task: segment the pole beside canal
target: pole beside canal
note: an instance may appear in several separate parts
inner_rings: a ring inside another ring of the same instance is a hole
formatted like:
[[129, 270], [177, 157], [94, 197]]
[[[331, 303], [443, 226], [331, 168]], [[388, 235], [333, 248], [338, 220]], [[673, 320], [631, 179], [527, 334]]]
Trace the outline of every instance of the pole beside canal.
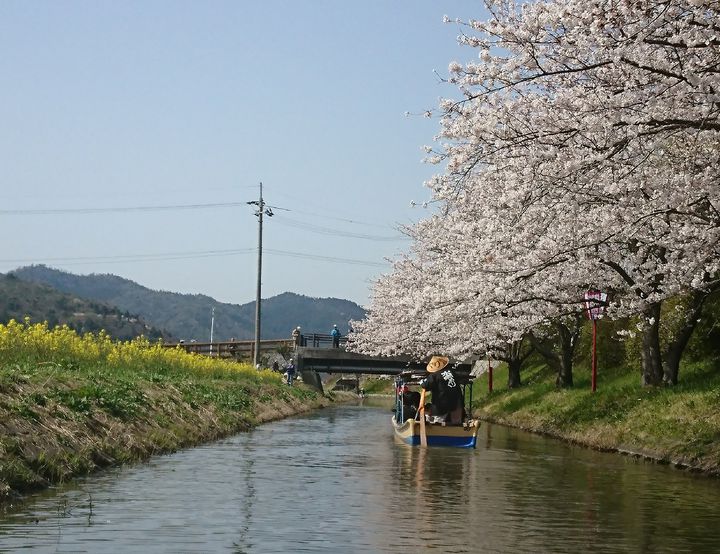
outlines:
[[253, 354], [253, 364], [256, 368], [259, 363], [260, 342], [261, 332], [261, 289], [262, 267], [262, 243], [263, 215], [270, 217], [274, 214], [270, 208], [265, 209], [265, 205], [262, 195], [262, 182], [259, 183], [259, 201], [249, 201], [248, 204], [258, 206], [255, 214], [258, 218], [258, 251], [257, 274], [256, 297], [255, 324], [255, 344]]
[[488, 357], [488, 388], [489, 392], [493, 392], [493, 368], [490, 360]]
[[595, 393], [597, 386], [597, 320], [602, 318], [607, 299], [607, 293], [602, 292], [595, 290], [589, 290], [584, 294], [585, 305], [587, 316], [591, 320], [592, 328], [592, 338], [591, 385], [591, 391]]
[[596, 345], [597, 323], [596, 319], [592, 319], [592, 361], [591, 384], [591, 388], [592, 392], [596, 392], [597, 372], [597, 360]]

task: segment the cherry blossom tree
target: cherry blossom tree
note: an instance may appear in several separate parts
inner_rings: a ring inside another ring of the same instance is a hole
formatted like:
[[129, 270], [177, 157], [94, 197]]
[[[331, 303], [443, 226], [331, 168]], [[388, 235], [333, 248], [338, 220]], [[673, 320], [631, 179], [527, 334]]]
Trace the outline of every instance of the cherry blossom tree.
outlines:
[[[451, 65], [452, 81], [460, 86], [465, 100], [444, 102], [443, 138], [448, 170], [433, 186], [436, 196], [451, 202], [470, 174], [492, 176], [502, 183], [501, 190], [484, 189], [506, 201], [539, 203], [539, 215], [553, 218], [552, 225], [539, 228], [529, 209], [515, 227], [524, 241], [544, 237], [533, 264], [526, 264], [527, 271], [554, 269], [582, 263], [591, 270], [600, 264], [612, 269], [623, 282], [614, 301], [616, 315], [641, 311], [644, 316], [643, 381], [656, 384], [662, 375], [658, 335], [661, 300], [692, 289], [695, 304], [689, 305], [687, 323], [691, 329], [695, 321], [692, 316], [707, 292], [718, 286], [718, 190], [720, 54], [718, 2], [646, 1], [554, 1], [516, 6], [511, 2], [487, 3], [493, 16], [488, 22], [467, 22], [473, 34], [462, 37], [465, 43], [480, 50], [481, 64]], [[666, 359], [665, 377], [677, 376], [677, 368]], [[474, 200], [485, 200], [473, 190]]]
[[[413, 252], [396, 265], [394, 273], [378, 281], [368, 322], [358, 336], [362, 348], [370, 348], [374, 340], [389, 340], [383, 331], [387, 318], [412, 329], [412, 339], [402, 345], [417, 352], [442, 347], [467, 354], [518, 341], [533, 327], [578, 312], [583, 288], [612, 289], [610, 317], [641, 313], [643, 383], [676, 382], [680, 357], [706, 295], [719, 287], [720, 187], [718, 172], [720, 153], [720, 2], [697, 0], [550, 0], [519, 4], [509, 1], [485, 2], [491, 17], [486, 21], [467, 20], [461, 42], [478, 51], [478, 63], [451, 64], [449, 82], [458, 87], [462, 98], [442, 101], [439, 146], [429, 150], [430, 161], [445, 165], [445, 170], [428, 183], [440, 212], [408, 230], [415, 240]], [[686, 294], [684, 323], [662, 352], [658, 333], [662, 301], [678, 294]]]
[[[549, 299], [533, 297], [538, 287], [527, 287], [523, 279], [510, 278], [503, 272], [494, 271], [497, 265], [478, 255], [478, 249], [466, 239], [473, 239], [457, 212], [427, 219], [408, 231], [415, 240], [413, 254], [395, 263], [395, 271], [377, 281], [367, 321], [353, 324], [357, 332], [352, 341], [355, 349], [376, 354], [410, 353], [422, 357], [440, 352], [464, 359], [486, 355], [509, 362], [509, 387], [520, 386], [520, 366], [529, 351], [525, 340], [527, 329], [536, 327], [551, 315], [545, 304]], [[572, 384], [571, 360], [577, 334], [568, 331], [559, 355], [552, 357], [558, 361], [559, 379], [564, 386]], [[577, 312], [579, 289], [562, 303], [557, 282], [553, 288], [552, 315]], [[559, 319], [554, 322], [555, 328], [565, 328]], [[529, 275], [528, 280], [538, 279], [539, 275]]]

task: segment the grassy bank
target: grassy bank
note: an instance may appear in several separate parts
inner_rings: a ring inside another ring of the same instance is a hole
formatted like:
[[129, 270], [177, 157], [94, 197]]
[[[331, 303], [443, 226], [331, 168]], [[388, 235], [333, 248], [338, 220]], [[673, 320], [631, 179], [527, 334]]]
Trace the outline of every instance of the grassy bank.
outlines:
[[598, 376], [598, 391], [591, 393], [589, 369], [581, 367], [575, 370], [575, 386], [570, 389], [556, 389], [555, 374], [546, 366], [536, 365], [522, 371], [523, 387], [513, 390], [506, 390], [507, 372], [502, 366], [494, 372], [494, 392], [488, 393], [488, 376], [484, 375], [474, 384], [475, 413], [485, 419], [549, 435], [599, 449], [625, 452], [645, 456], [663, 462], [720, 475], [720, 374], [715, 361], [683, 365], [681, 372], [681, 383], [674, 387], [644, 388], [639, 385], [639, 374], [624, 367], [605, 369]]
[[0, 324], [0, 500], [14, 497], [19, 493], [48, 486], [105, 466], [144, 460], [153, 454], [167, 452], [250, 428], [255, 424], [328, 404], [328, 399], [304, 386], [286, 387], [279, 375], [234, 363], [186, 353], [178, 349], [166, 349], [143, 340], [115, 343], [103, 334], [79, 336], [66, 327], [49, 330], [45, 326], [11, 322], [6, 326]]

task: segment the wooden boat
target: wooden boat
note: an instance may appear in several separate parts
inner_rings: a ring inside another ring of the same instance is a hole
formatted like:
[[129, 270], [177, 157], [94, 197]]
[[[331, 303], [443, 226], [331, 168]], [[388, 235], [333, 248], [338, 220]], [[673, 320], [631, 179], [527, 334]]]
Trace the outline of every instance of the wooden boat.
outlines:
[[[427, 446], [444, 446], [474, 448], [476, 444], [477, 435], [480, 424], [479, 420], [467, 420], [462, 424], [450, 424], [426, 423]], [[420, 445], [420, 421], [415, 419], [409, 419], [402, 423], [398, 423], [393, 415], [392, 422], [397, 437], [404, 442], [412, 446]]]
[[[462, 423], [454, 424], [443, 422], [425, 422], [425, 433], [428, 446], [445, 446], [469, 448], [475, 448], [480, 421], [472, 418], [471, 410], [472, 404], [472, 384], [474, 376], [468, 373], [456, 373], [456, 377], [462, 388], [465, 407], [465, 416]], [[427, 376], [427, 371], [404, 371], [395, 380], [395, 414], [391, 419], [396, 437], [413, 447], [421, 444], [421, 424], [416, 413], [405, 413], [406, 408], [403, 404], [403, 393], [409, 391], [411, 387], [418, 386], [421, 379]]]

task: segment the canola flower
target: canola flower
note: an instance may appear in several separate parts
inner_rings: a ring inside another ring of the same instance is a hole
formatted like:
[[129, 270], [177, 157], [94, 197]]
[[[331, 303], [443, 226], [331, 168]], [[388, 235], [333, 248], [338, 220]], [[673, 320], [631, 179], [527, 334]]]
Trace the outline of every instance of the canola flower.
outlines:
[[211, 376], [243, 376], [253, 381], [279, 382], [281, 377], [269, 371], [258, 371], [249, 365], [186, 352], [180, 348], [166, 348], [161, 342], [151, 343], [145, 336], [128, 341], [113, 341], [105, 331], [80, 335], [65, 325], [49, 328], [47, 322], [33, 324], [28, 317], [22, 323], [12, 319], [6, 324], [0, 324], [0, 366], [56, 365], [66, 367], [88, 367], [142, 371], [183, 371]]
[[277, 402], [297, 407], [296, 401], [319, 402], [321, 396], [299, 387], [287, 388], [277, 373], [233, 361], [214, 358], [151, 342], [143, 337], [128, 341], [113, 341], [105, 331], [80, 335], [65, 325], [49, 328], [47, 323], [33, 323], [26, 318], [22, 321], [12, 320], [0, 326], [0, 416], [10, 427], [27, 431], [11, 432], [0, 440], [0, 501], [13, 493], [63, 481], [75, 475], [85, 474], [107, 463], [126, 463], [244, 430], [272, 416]]

